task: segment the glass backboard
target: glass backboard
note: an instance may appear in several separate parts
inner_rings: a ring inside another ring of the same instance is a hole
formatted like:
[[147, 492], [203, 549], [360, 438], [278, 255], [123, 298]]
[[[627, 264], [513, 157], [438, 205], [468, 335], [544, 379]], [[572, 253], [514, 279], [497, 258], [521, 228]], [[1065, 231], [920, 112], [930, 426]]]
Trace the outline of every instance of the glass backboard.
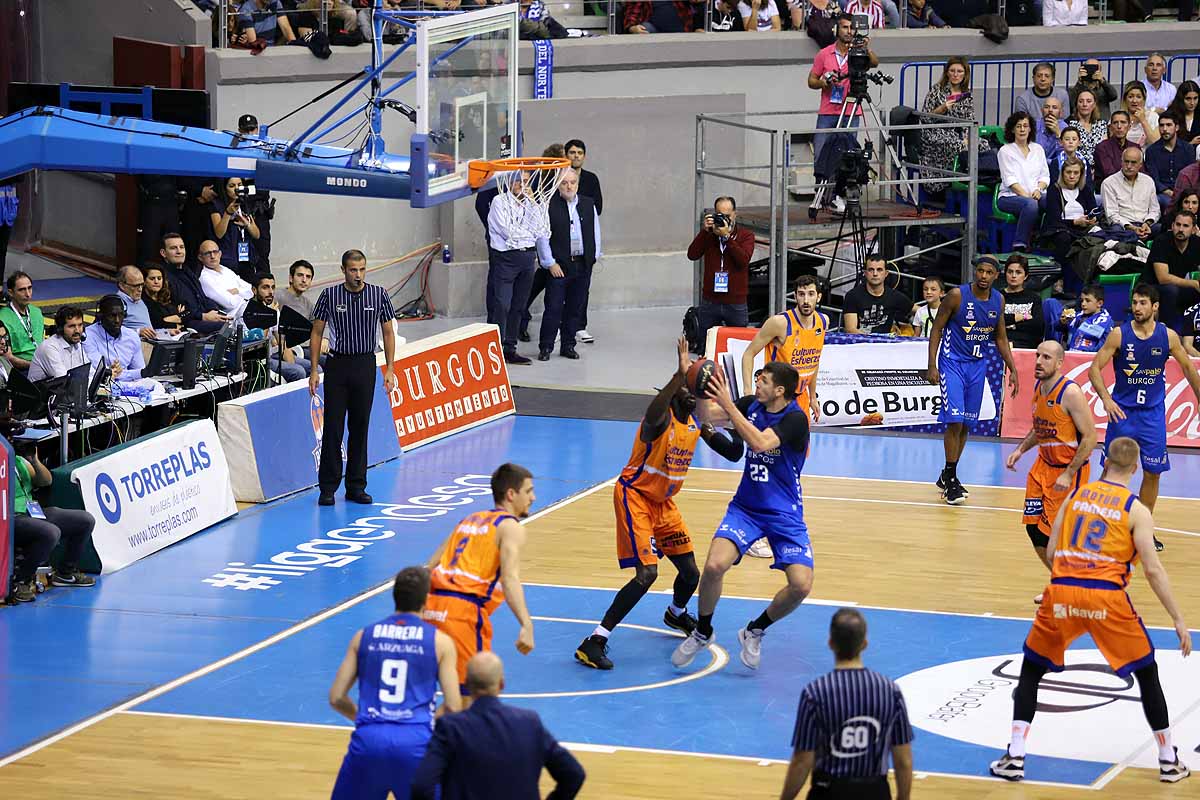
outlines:
[[467, 187], [467, 165], [471, 160], [507, 158], [517, 155], [513, 146], [517, 140], [517, 59], [519, 4], [513, 3], [455, 15], [421, 20], [417, 30], [417, 133], [428, 135], [428, 161], [438, 166], [428, 185], [428, 203], [436, 203], [439, 195], [458, 194]]

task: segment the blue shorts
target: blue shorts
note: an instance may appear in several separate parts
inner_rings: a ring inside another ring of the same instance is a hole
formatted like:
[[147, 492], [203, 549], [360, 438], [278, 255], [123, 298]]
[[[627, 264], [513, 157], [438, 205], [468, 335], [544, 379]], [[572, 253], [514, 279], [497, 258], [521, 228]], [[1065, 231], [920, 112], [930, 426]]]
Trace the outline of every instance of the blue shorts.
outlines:
[[739, 562], [747, 549], [759, 538], [766, 536], [775, 557], [772, 568], [781, 570], [792, 564], [800, 564], [811, 569], [814, 565], [813, 553], [806, 526], [801, 516], [753, 513], [732, 503], [713, 537], [727, 539], [737, 546], [739, 555], [735, 564]]
[[984, 359], [959, 360], [948, 357], [941, 357], [938, 363], [942, 404], [937, 421], [944, 423], [970, 423], [978, 420], [986, 379], [986, 363]]
[[1168, 471], [1170, 467], [1167, 445], [1165, 414], [1165, 406], [1160, 406], [1148, 408], [1121, 406], [1127, 417], [1123, 420], [1117, 421], [1110, 418], [1107, 424], [1105, 446], [1118, 437], [1128, 437], [1133, 439], [1139, 444], [1142, 469], [1148, 473], [1157, 474]]
[[397, 798], [408, 798], [411, 794], [411, 783], [418, 765], [423, 757], [432, 732], [428, 724], [406, 724], [378, 723], [359, 726], [353, 733], [331, 796], [332, 800], [387, 800], [389, 791]]

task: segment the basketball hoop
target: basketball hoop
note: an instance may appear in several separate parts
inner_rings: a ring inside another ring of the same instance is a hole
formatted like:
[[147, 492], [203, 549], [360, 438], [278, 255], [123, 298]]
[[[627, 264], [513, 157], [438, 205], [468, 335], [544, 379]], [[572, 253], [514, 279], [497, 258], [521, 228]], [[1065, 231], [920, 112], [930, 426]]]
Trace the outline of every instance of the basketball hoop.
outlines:
[[511, 229], [521, 225], [537, 238], [549, 236], [548, 206], [571, 163], [565, 159], [539, 157], [471, 160], [468, 165], [468, 184], [476, 190], [494, 176], [497, 190], [502, 194], [510, 194], [511, 201], [499, 205], [503, 215], [502, 224]]

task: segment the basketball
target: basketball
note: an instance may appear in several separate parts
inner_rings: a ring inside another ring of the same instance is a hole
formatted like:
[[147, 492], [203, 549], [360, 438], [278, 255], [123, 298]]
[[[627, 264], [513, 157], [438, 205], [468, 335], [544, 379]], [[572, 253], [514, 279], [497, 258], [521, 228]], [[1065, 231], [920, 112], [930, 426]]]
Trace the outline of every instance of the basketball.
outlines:
[[686, 375], [686, 386], [697, 398], [703, 398], [709, 381], [715, 366], [713, 361], [702, 358], [692, 363]]

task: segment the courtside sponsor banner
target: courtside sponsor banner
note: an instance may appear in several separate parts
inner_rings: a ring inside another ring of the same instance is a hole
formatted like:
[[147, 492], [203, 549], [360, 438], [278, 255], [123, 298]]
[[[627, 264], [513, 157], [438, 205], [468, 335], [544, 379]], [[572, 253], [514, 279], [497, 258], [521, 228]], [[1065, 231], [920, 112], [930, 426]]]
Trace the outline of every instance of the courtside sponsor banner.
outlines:
[[15, 464], [15, 457], [13, 449], [6, 438], [0, 436], [0, 600], [8, 596], [9, 584], [14, 564], [13, 517], [13, 500], [16, 487]]
[[[817, 389], [821, 412], [817, 426], [855, 426], [900, 427], [936, 425], [941, 405], [940, 389], [926, 380], [928, 341], [923, 339], [884, 342], [825, 343], [820, 361]], [[722, 328], [710, 330], [707, 352], [716, 356], [731, 384], [741, 388], [741, 358], [757, 331], [749, 328]], [[997, 405], [990, 379], [986, 382], [978, 423], [997, 420]], [[755, 369], [762, 367], [765, 350], [755, 356]]]
[[497, 325], [476, 323], [407, 344], [398, 349], [393, 367], [397, 380], [396, 387], [388, 395], [396, 437], [405, 451], [497, 418], [516, 413]]
[[[1200, 419], [1195, 398], [1177, 362], [1169, 357], [1165, 365], [1167, 445], [1171, 446], [1195, 448], [1200, 447]], [[1021, 438], [1031, 430], [1033, 394], [1036, 381], [1033, 375], [1036, 350], [1012, 350], [1021, 385], [1018, 396], [1005, 404], [1002, 425], [1003, 436]], [[1084, 352], [1066, 352], [1062, 372], [1082, 388], [1100, 431], [1099, 438], [1103, 441], [1108, 418], [1102, 402], [1093, 389], [1087, 374], [1096, 354]], [[1111, 395], [1114, 386], [1112, 363], [1102, 371], [1106, 386]], [[1200, 367], [1200, 359], [1192, 359], [1193, 363]]]
[[237, 513], [225, 455], [212, 420], [202, 419], [179, 426], [73, 470], [71, 480], [79, 485], [85, 509], [97, 520], [92, 538], [104, 574], [112, 573]]
[[[235, 499], [240, 502], [264, 502], [316, 485], [320, 460], [324, 418], [323, 382], [319, 384], [316, 395], [310, 395], [307, 381], [296, 381], [221, 403], [218, 408], [218, 431], [228, 460]], [[393, 420], [381, 378], [376, 383], [367, 439], [367, 460], [370, 467], [400, 456], [400, 447], [393, 430]], [[345, 460], [345, 434], [339, 458]]]

